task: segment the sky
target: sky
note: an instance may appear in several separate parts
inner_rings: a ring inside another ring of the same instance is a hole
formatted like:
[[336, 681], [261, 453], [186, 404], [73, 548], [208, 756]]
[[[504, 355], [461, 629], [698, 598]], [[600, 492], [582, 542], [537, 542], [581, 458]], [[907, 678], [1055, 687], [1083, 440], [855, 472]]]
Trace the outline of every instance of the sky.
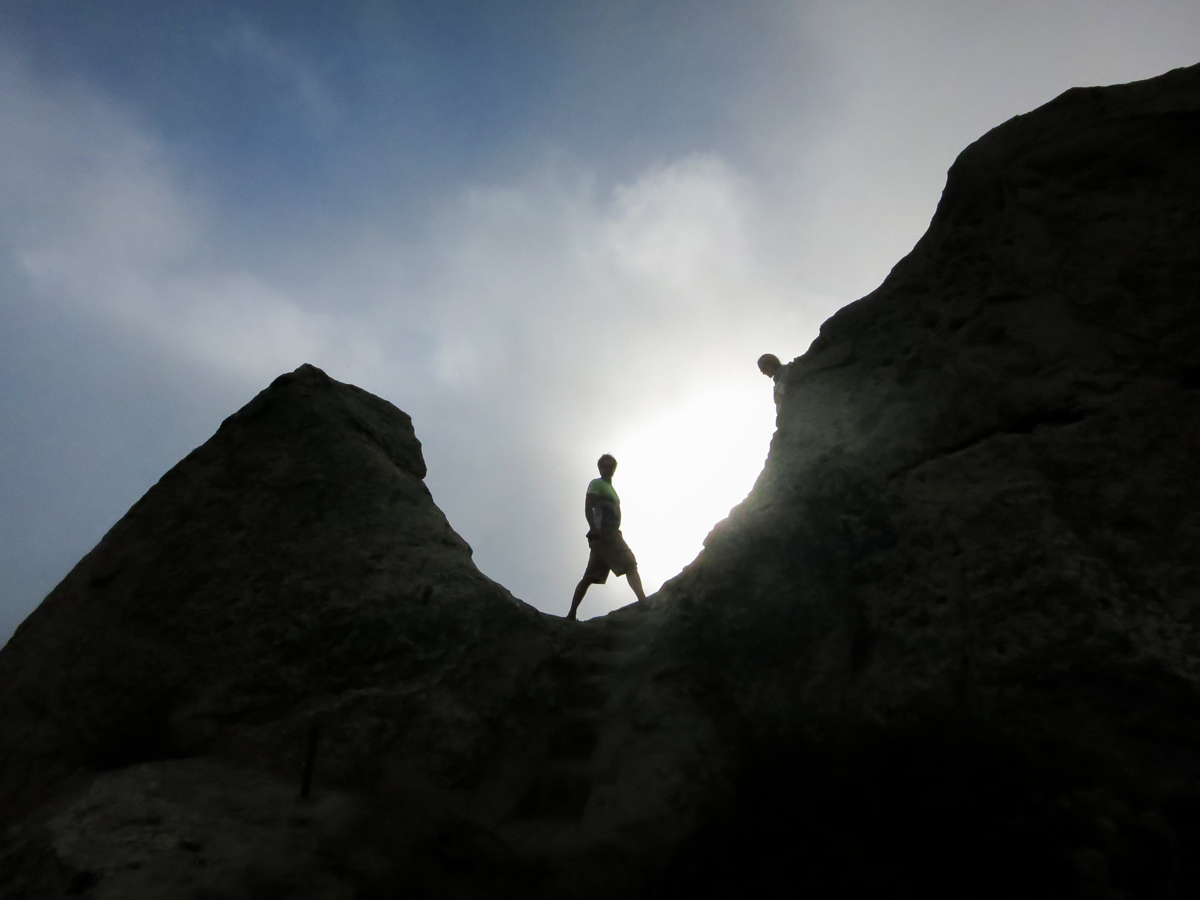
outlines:
[[[694, 558], [707, 531], [747, 494], [761, 468], [775, 423], [770, 384], [753, 365], [760, 353], [800, 356], [831, 313], [875, 288], [925, 231], [954, 157], [987, 130], [1075, 86], [1127, 82], [1200, 61], [1200, 5], [1191, 0], [894, 0], [823, 2], [772, 0], [347, 0], [339, 2], [0, 0], [0, 642], [155, 481], [275, 377], [306, 362], [388, 399], [411, 415], [429, 467], [428, 487], [484, 572], [543, 611], [563, 615], [587, 560], [582, 495], [601, 452], [616, 454], [625, 532], [650, 592]], [[580, 616], [600, 615], [633, 599], [623, 578], [590, 589]]]

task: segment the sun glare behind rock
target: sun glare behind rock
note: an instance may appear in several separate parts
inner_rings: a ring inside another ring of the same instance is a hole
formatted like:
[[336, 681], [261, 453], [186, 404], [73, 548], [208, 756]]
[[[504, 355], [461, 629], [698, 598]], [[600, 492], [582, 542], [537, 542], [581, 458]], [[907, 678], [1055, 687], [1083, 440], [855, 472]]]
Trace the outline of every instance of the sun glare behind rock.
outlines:
[[[748, 494], [762, 468], [774, 428], [775, 413], [770, 382], [757, 376], [754, 380], [716, 387], [640, 424], [620, 438], [612, 449], [620, 464], [614, 483], [620, 493], [624, 515], [622, 531], [637, 557], [646, 592], [651, 593], [695, 558], [708, 531]], [[594, 588], [593, 609], [598, 614], [633, 601], [624, 579], [611, 579], [603, 589]]]

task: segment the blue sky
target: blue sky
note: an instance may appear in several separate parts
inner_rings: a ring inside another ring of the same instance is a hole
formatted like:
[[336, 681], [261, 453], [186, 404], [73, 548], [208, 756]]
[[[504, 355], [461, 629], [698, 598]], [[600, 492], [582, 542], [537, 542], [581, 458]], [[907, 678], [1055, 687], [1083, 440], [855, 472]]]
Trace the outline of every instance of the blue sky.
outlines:
[[[706, 532], [753, 484], [773, 428], [769, 386], [752, 366], [761, 351], [798, 356], [831, 312], [874, 288], [925, 229], [953, 157], [985, 130], [1076, 85], [1128, 81], [1200, 61], [1200, 7], [1193, 3], [1020, 0], [1013, 2], [660, 2], [55, 3], [0, 1], [0, 542], [0, 641], [150, 484], [276, 375], [307, 361], [386, 397], [413, 415], [430, 466], [429, 487], [486, 572], [537, 607], [561, 614], [586, 559], [580, 496], [600, 452], [617, 452], [628, 534], [650, 590], [690, 560]], [[582, 613], [594, 615], [631, 599], [623, 581], [590, 593]]]
[[9, 3], [5, 32], [37, 77], [53, 83], [82, 82], [131, 108], [148, 130], [170, 147], [185, 175], [226, 204], [268, 218], [303, 210], [305, 228], [364, 214], [417, 222], [426, 202], [466, 181], [511, 179], [551, 154], [583, 157], [605, 177], [630, 177], [649, 164], [703, 147], [721, 153], [739, 143], [731, 121], [740, 96], [779, 83], [778, 74], [794, 75], [796, 47], [772, 34], [791, 15], [787, 5], [690, 2], [631, 3], [473, 2], [432, 3], [88, 4]]

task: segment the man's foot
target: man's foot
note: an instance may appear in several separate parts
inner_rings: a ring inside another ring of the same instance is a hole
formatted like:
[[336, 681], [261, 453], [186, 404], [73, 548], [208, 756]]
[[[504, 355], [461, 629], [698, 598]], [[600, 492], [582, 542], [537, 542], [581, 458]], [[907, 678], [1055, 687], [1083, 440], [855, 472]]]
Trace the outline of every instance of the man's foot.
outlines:
[[581, 580], [577, 586], [573, 595], [568, 614], [566, 618], [573, 621], [576, 620], [576, 611], [579, 607], [586, 592], [589, 588], [590, 584], [585, 575], [584, 579]]
[[639, 604], [644, 603], [646, 597], [638, 570], [635, 567], [626, 574], [627, 581], [634, 592]]

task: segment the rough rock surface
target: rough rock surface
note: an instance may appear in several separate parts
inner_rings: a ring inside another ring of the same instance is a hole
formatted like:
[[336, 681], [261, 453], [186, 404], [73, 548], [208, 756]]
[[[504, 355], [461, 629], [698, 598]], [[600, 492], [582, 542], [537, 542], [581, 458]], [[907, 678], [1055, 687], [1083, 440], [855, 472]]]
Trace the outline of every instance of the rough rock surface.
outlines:
[[[833, 316], [807, 354], [791, 364], [771, 456], [753, 492], [709, 537], [704, 553], [643, 608], [576, 625], [536, 613], [480, 574], [423, 487], [421, 454], [406, 415], [307, 366], [277, 381], [149, 492], [27, 621], [0, 654], [0, 891], [6, 897], [394, 897], [808, 896], [1168, 898], [1200, 895], [1200, 474], [1200, 66], [1131, 85], [1075, 90], [988, 133], [958, 158], [928, 233], [878, 290]], [[295, 798], [310, 724], [322, 727], [313, 799]]]
[[[769, 461], [749, 500], [711, 535], [702, 558], [668, 587], [673, 619], [661, 634], [694, 683], [707, 672], [707, 705], [742, 734], [746, 783], [722, 826], [696, 847], [733, 846], [792, 887], [855, 881], [867, 888], [1006, 896], [1192, 896], [1200, 890], [1200, 627], [1200, 325], [1200, 66], [1130, 85], [1074, 90], [991, 131], [959, 156], [928, 232], [879, 289], [831, 317], [807, 354], [792, 363]], [[719, 876], [697, 855], [706, 884]]]
[[0, 809], [21, 811], [82, 771], [116, 769], [147, 760], [205, 756], [275, 772], [298, 771], [311, 724], [319, 723], [326, 736], [320, 749], [323, 777], [356, 786], [376, 784], [390, 761], [383, 749], [403, 745], [419, 757], [408, 764], [449, 780], [479, 754], [495, 723], [514, 706], [515, 691], [540, 659], [546, 630], [542, 616], [477, 571], [466, 543], [450, 528], [422, 481], [426, 469], [409, 418], [387, 402], [306, 366], [277, 380], [157, 483], [43, 602], [0, 653]]

